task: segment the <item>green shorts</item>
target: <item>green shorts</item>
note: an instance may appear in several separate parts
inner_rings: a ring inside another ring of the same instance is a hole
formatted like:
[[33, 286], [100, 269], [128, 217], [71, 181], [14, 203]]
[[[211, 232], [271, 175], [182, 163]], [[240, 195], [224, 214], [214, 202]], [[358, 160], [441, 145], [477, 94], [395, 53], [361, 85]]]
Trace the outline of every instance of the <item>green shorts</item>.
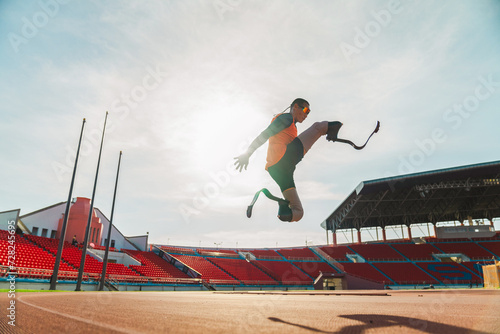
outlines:
[[295, 188], [293, 176], [296, 166], [302, 159], [304, 155], [304, 148], [302, 143], [297, 136], [292, 142], [287, 145], [287, 149], [283, 157], [275, 164], [269, 167], [268, 166], [268, 171], [271, 176], [279, 186], [282, 192], [286, 190], [291, 188]]

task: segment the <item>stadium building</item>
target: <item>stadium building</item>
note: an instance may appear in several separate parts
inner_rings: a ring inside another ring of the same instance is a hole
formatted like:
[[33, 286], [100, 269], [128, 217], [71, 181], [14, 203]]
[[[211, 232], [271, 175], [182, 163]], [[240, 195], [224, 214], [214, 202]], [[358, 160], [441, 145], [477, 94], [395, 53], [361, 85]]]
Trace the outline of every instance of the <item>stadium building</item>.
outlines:
[[[326, 232], [326, 245], [284, 248], [221, 249], [153, 244], [148, 244], [148, 235], [127, 237], [112, 225], [105, 285], [110, 290], [261, 290], [326, 289], [330, 290], [426, 288], [431, 287], [479, 287], [484, 285], [483, 266], [493, 265], [500, 260], [500, 233], [494, 230], [494, 219], [500, 217], [500, 161], [485, 163], [361, 182], [352, 192], [320, 225]], [[53, 274], [66, 204], [61, 202], [25, 215], [20, 215], [20, 209], [0, 212], [0, 285], [8, 285], [8, 275], [16, 275], [17, 289], [26, 288], [49, 289], [49, 281]], [[57, 289], [74, 291], [82, 256], [82, 244], [88, 222], [90, 222], [89, 243], [83, 269], [83, 290], [97, 290], [102, 273], [107, 231], [110, 225], [109, 219], [96, 207], [89, 221], [90, 199], [79, 197], [72, 201], [58, 274]], [[347, 233], [353, 236], [351, 244], [337, 244], [337, 233]], [[390, 241], [385, 233], [388, 228], [401, 229], [401, 238]], [[413, 237], [412, 228], [420, 225], [427, 227], [428, 236]], [[361, 240], [362, 231], [369, 229], [375, 232], [377, 238], [368, 242]], [[498, 280], [498, 270], [487, 277]]]

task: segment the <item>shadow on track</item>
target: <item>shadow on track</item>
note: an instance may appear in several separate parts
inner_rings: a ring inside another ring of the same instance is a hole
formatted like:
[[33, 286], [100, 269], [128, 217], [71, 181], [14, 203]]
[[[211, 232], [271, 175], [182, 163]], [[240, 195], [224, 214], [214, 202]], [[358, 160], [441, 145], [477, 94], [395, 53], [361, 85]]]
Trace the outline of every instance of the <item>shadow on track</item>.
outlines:
[[272, 321], [281, 323], [297, 327], [315, 332], [320, 333], [335, 333], [333, 332], [329, 332], [321, 330], [307, 326], [296, 324], [282, 320], [278, 318], [272, 317], [268, 317], [268, 319]]
[[[420, 330], [425, 333], [438, 334], [444, 334], [448, 333], [457, 334], [463, 334], [470, 333], [471, 329], [415, 318], [396, 316], [372, 314], [358, 314], [354, 315], [341, 315], [337, 317], [359, 321], [362, 324], [346, 326], [335, 332], [329, 331], [325, 331], [320, 329], [286, 321], [273, 317], [268, 317], [269, 320], [297, 327], [318, 333], [333, 333], [337, 334], [346, 333], [362, 333], [366, 330], [371, 330], [379, 328], [399, 327], [402, 331], [404, 328]], [[476, 331], [473, 333], [483, 334], [487, 334], [486, 332]], [[336, 320], [332, 320], [332, 324], [334, 324]]]

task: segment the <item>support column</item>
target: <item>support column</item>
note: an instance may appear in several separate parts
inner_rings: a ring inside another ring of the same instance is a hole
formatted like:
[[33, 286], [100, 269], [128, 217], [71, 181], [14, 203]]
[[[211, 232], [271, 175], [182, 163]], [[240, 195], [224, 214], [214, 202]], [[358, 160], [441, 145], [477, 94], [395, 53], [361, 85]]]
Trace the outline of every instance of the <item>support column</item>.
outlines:
[[407, 226], [408, 230], [408, 239], [411, 240], [412, 238], [412, 234], [410, 225]]
[[386, 236], [386, 232], [385, 227], [382, 227], [382, 233], [383, 241], [385, 242], [387, 241]]
[[437, 238], [437, 229], [436, 225], [433, 224], [435, 237]]
[[336, 232], [332, 232], [333, 245], [336, 246], [337, 244], [337, 237]]
[[358, 242], [356, 243], [360, 244], [362, 242], [361, 237], [361, 232], [359, 229], [357, 232], [358, 240]]

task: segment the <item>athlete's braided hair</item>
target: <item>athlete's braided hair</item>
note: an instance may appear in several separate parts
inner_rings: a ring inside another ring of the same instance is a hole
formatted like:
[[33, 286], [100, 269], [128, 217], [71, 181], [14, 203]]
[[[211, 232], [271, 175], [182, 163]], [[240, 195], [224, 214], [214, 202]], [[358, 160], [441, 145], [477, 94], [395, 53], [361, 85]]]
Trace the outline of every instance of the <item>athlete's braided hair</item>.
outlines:
[[286, 113], [285, 112], [290, 109], [290, 111], [291, 111], [294, 105], [297, 104], [300, 106], [301, 106], [305, 103], [308, 104], [310, 103], [306, 100], [302, 98], [297, 98], [290, 104], [292, 105], [288, 106], [285, 110], [283, 110], [280, 114]]

